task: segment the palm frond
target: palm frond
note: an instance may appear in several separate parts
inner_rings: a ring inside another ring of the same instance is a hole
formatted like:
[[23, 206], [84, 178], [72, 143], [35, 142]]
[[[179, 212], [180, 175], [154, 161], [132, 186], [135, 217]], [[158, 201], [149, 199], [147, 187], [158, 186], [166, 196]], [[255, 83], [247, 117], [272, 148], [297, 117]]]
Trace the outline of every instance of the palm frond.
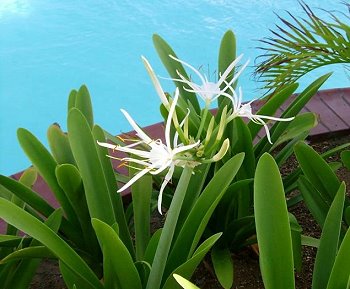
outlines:
[[[259, 40], [264, 45], [258, 48], [266, 52], [256, 59], [261, 61], [257, 65], [255, 73], [259, 80], [265, 84], [262, 86], [270, 92], [287, 84], [292, 83], [309, 72], [319, 67], [335, 63], [345, 64], [350, 63], [350, 26], [338, 17], [332, 12], [328, 12], [332, 20], [331, 22], [323, 20], [316, 15], [304, 1], [300, 0], [299, 2], [307, 17], [300, 19], [288, 12], [290, 18], [288, 20], [277, 15], [282, 24], [276, 25], [276, 29], [271, 31], [273, 36]], [[347, 10], [350, 15], [350, 4], [343, 2]], [[343, 14], [347, 20], [350, 20], [349, 14], [338, 12]]]

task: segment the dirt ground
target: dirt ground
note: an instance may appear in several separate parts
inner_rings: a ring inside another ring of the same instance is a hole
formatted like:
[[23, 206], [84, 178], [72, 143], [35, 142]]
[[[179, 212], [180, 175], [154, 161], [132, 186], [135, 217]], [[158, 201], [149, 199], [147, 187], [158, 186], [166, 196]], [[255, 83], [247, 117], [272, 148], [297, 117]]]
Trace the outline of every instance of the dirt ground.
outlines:
[[[247, 248], [233, 255], [235, 283], [233, 288], [256, 289], [264, 288], [259, 268], [259, 262], [258, 257], [254, 251], [249, 248]], [[62, 289], [66, 288], [59, 272], [57, 262], [50, 260], [44, 260], [41, 265], [32, 283], [30, 289]], [[315, 248], [303, 247], [303, 264], [302, 271], [296, 274], [296, 289], [303, 289], [311, 288], [311, 284], [313, 267], [316, 252]], [[303, 229], [303, 234], [315, 237], [320, 237], [320, 228], [302, 202], [290, 209], [290, 210], [296, 217]], [[193, 278], [194, 282], [202, 289], [217, 289], [221, 288], [214, 275], [209, 261], [205, 261], [197, 270]], [[350, 142], [350, 135], [347, 136], [335, 137], [319, 141], [313, 141], [312, 145], [318, 152], [322, 152], [341, 144]], [[346, 182], [349, 195], [350, 181], [350, 172], [344, 168], [337, 171], [338, 177]], [[296, 163], [295, 159], [290, 159], [287, 166], [282, 169], [288, 171], [296, 167]], [[339, 156], [334, 156], [331, 160], [339, 160]]]

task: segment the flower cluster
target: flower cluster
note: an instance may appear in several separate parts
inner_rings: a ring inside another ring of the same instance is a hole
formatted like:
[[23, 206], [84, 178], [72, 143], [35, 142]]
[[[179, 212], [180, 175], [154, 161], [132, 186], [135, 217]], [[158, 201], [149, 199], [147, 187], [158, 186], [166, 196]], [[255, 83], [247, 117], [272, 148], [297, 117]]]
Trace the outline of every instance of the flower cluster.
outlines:
[[[104, 147], [129, 154], [129, 156], [121, 159], [130, 164], [137, 164], [143, 168], [118, 190], [118, 193], [126, 189], [143, 176], [148, 173], [156, 175], [166, 171], [165, 176], [160, 188], [158, 200], [158, 210], [161, 214], [162, 195], [166, 186], [171, 180], [176, 166], [181, 167], [189, 166], [194, 167], [202, 163], [215, 162], [221, 159], [226, 153], [229, 147], [229, 140], [220, 141], [223, 135], [224, 127], [232, 120], [236, 117], [245, 117], [258, 124], [261, 124], [265, 128], [267, 139], [271, 144], [271, 139], [268, 127], [264, 120], [285, 121], [290, 121], [294, 118], [280, 118], [253, 114], [251, 106], [252, 101], [247, 103], [242, 103], [242, 89], [238, 88], [238, 93], [233, 89], [233, 85], [248, 63], [247, 61], [236, 74], [227, 82], [228, 77], [232, 75], [234, 70], [242, 57], [242, 55], [235, 59], [219, 77], [218, 82], [213, 82], [209, 81], [207, 76], [202, 74], [192, 66], [184, 61], [169, 54], [170, 58], [180, 63], [194, 72], [200, 80], [202, 84], [198, 84], [188, 79], [178, 71], [177, 72], [179, 78], [173, 79], [175, 82], [182, 83], [185, 90], [197, 94], [205, 103], [205, 111], [207, 112], [212, 102], [221, 96], [229, 98], [232, 103], [232, 108], [229, 112], [224, 108], [218, 128], [215, 136], [214, 147], [217, 152], [211, 152], [209, 157], [202, 153], [211, 141], [214, 128], [214, 119], [212, 118], [206, 130], [207, 134], [203, 141], [200, 140], [201, 134], [203, 127], [206, 123], [206, 113], [201, 120], [201, 123], [196, 137], [188, 136], [188, 130], [187, 123], [190, 110], [180, 123], [176, 111], [177, 105], [180, 95], [177, 87], [173, 99], [167, 97], [161, 86], [159, 81], [147, 59], [142, 56], [142, 60], [150, 76], [158, 95], [164, 106], [168, 110], [168, 114], [166, 122], [164, 139], [165, 143], [160, 139], [155, 140], [150, 137], [142, 130], [125, 110], [121, 110], [124, 115], [136, 133], [139, 139], [136, 143], [122, 146], [101, 142], [97, 143]], [[171, 141], [171, 130], [172, 126], [176, 131]], [[182, 142], [179, 142], [179, 133], [182, 133], [180, 138]]]

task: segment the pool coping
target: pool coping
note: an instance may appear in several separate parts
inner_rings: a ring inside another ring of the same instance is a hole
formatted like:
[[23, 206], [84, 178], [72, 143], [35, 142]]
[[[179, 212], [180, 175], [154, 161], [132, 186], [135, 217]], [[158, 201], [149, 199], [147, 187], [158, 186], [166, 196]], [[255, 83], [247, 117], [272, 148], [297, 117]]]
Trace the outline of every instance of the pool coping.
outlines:
[[[311, 130], [309, 137], [311, 140], [327, 138], [332, 136], [343, 135], [350, 132], [350, 87], [346, 88], [338, 88], [321, 90], [316, 93], [302, 110], [302, 112], [313, 112], [317, 114], [319, 119], [319, 124]], [[38, 179], [33, 188], [33, 190], [40, 194], [42, 197], [55, 207], [59, 206], [54, 196], [42, 178], [38, 175]], [[155, 139], [163, 137], [164, 131], [164, 126], [162, 122], [157, 123], [143, 128], [146, 133]], [[254, 111], [260, 108], [263, 104], [265, 100], [257, 100], [252, 103], [252, 107]], [[278, 114], [282, 113], [286, 107], [297, 95], [292, 95], [280, 109]], [[23, 171], [10, 176], [15, 179], [18, 180]]]

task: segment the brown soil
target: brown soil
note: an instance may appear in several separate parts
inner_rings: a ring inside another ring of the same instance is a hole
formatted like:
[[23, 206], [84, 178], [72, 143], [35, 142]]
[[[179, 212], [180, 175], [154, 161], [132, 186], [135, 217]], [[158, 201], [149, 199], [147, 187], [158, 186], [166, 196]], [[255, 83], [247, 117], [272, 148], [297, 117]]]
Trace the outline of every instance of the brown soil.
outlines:
[[[259, 262], [257, 254], [250, 248], [246, 248], [238, 253], [233, 255], [235, 283], [233, 288], [256, 289], [264, 289], [259, 268]], [[66, 288], [58, 269], [57, 262], [50, 260], [45, 260], [40, 267], [32, 283], [31, 289], [61, 289]], [[313, 266], [316, 253], [314, 248], [303, 246], [303, 266], [301, 272], [296, 273], [296, 289], [302, 289], [311, 288]], [[303, 229], [303, 234], [315, 237], [320, 237], [320, 229], [303, 203], [300, 203], [289, 210], [295, 215]], [[214, 275], [208, 259], [197, 269], [193, 280], [201, 289], [217, 289], [221, 288]], [[323, 152], [329, 149], [344, 143], [350, 142], [350, 135], [345, 136], [335, 137], [319, 141], [314, 141], [311, 145], [319, 152]], [[337, 171], [338, 177], [346, 182], [349, 194], [350, 182], [350, 172], [343, 168]], [[282, 169], [285, 173], [295, 168], [296, 164], [295, 159], [290, 159], [287, 166]], [[335, 156], [330, 159], [332, 161], [339, 160], [339, 156]]]

